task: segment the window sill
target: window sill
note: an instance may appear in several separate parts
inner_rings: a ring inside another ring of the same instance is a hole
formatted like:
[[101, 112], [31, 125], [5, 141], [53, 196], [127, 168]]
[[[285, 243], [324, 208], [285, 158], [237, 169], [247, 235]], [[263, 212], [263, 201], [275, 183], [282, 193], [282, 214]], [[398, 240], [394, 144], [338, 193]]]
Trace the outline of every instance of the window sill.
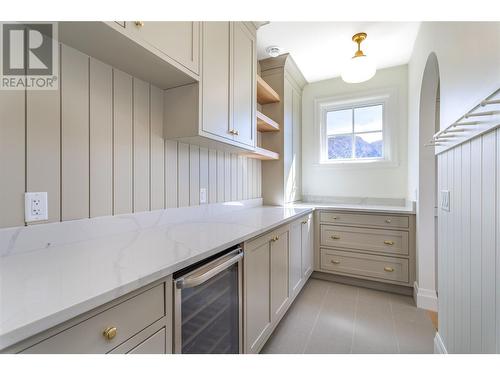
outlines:
[[395, 168], [399, 166], [399, 162], [392, 160], [381, 159], [383, 160], [370, 160], [362, 161], [358, 160], [352, 161], [344, 160], [346, 161], [324, 162], [317, 162], [313, 164], [313, 167], [319, 168], [332, 169], [364, 169], [371, 168], [369, 169], [386, 168]]

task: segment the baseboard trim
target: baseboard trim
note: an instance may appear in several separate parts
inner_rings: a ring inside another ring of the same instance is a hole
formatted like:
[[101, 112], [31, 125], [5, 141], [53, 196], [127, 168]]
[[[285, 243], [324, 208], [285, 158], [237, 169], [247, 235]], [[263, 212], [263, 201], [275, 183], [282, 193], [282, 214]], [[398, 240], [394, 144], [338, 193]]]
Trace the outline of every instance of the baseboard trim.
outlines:
[[434, 340], [434, 353], [437, 354], [448, 354], [448, 353], [440, 335], [439, 334], [437, 331]]
[[417, 282], [415, 280], [414, 287], [414, 297], [417, 307], [422, 309], [429, 310], [437, 312], [438, 310], [438, 300], [437, 295], [435, 290], [426, 289], [420, 288]]
[[383, 291], [395, 293], [404, 295], [411, 296], [413, 291], [412, 287], [384, 283], [370, 280], [360, 279], [352, 277], [345, 276], [316, 271], [314, 271], [311, 276], [312, 278], [335, 282], [350, 285], [367, 288]]

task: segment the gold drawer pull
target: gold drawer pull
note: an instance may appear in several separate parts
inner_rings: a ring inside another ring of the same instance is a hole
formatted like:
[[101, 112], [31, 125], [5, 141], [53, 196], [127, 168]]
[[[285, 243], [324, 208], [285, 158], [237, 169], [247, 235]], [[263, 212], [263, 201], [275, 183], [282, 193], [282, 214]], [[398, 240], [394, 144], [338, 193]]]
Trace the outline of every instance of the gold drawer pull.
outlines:
[[230, 129], [228, 132], [231, 134], [235, 135], [239, 135], [239, 131], [234, 129]]
[[392, 272], [395, 270], [391, 267], [384, 267], [384, 271], [388, 272]]
[[392, 246], [393, 244], [394, 246], [394, 241], [386, 240], [385, 239], [384, 244]]
[[335, 216], [331, 218], [334, 220], [337, 220], [339, 218]]
[[103, 335], [107, 340], [111, 340], [116, 336], [117, 332], [117, 328], [115, 327], [108, 327], [103, 331]]
[[390, 223], [393, 221], [390, 219], [386, 219], [385, 222], [389, 224]]
[[134, 23], [138, 28], [139, 26], [139, 28], [144, 26], [144, 22], [142, 21], [135, 21]]
[[341, 237], [337, 235], [333, 235], [332, 237], [331, 235], [331, 239], [335, 240], [339, 240], [340, 238]]
[[331, 260], [331, 263], [334, 264], [340, 264], [340, 261], [336, 260]]
[[279, 240], [279, 236], [276, 236], [272, 238], [271, 241], [274, 242], [278, 240]]
[[304, 220], [306, 221], [302, 221], [302, 224], [307, 224], [308, 222], [308, 220]]

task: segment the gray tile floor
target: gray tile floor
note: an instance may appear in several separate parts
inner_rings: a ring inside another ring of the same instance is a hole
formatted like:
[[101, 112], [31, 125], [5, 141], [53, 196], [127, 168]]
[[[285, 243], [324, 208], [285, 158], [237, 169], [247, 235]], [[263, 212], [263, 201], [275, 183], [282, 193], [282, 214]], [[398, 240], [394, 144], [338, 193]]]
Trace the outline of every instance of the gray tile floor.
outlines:
[[412, 298], [404, 296], [314, 279], [310, 279], [286, 314], [261, 352], [269, 354], [324, 353], [433, 353], [433, 340], [435, 333], [431, 320], [425, 311], [416, 308]]

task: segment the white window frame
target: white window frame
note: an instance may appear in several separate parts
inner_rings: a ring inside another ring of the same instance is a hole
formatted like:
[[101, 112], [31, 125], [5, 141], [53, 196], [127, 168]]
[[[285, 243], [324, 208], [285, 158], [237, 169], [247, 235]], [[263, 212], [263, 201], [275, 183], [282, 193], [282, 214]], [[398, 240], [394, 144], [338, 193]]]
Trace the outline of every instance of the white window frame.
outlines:
[[[393, 167], [398, 166], [397, 153], [397, 129], [398, 121], [397, 90], [393, 88], [389, 88], [381, 90], [359, 92], [354, 94], [330, 97], [315, 98], [315, 142], [317, 151], [315, 166], [343, 168], [376, 167]], [[383, 157], [379, 158], [335, 159], [328, 159], [327, 138], [327, 129], [326, 122], [327, 112], [338, 110], [361, 107], [376, 105], [383, 105], [383, 126], [382, 130], [383, 138]]]

